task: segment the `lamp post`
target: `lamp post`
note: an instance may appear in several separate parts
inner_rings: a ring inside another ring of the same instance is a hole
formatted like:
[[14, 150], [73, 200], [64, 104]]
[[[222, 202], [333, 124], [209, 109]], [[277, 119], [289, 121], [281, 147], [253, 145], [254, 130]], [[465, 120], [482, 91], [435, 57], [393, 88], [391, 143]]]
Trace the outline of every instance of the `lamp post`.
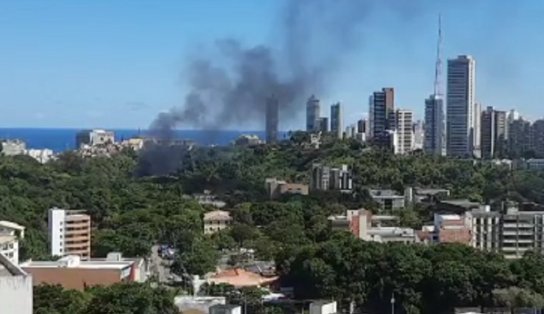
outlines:
[[394, 293], [393, 291], [392, 296], [390, 301], [391, 303], [391, 314], [394, 314], [395, 312], [395, 300]]

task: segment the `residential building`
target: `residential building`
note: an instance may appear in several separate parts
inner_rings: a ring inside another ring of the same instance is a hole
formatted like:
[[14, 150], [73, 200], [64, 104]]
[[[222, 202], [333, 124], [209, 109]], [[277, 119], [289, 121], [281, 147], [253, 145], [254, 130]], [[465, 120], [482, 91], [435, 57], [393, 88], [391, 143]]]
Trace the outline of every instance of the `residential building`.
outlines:
[[51, 256], [57, 256], [76, 255], [80, 256], [82, 260], [86, 260], [90, 258], [91, 246], [91, 219], [89, 215], [85, 214], [85, 210], [70, 210], [60, 209], [55, 207], [48, 210], [48, 237]]
[[352, 173], [347, 165], [341, 165], [340, 168], [331, 168], [315, 162], [312, 166], [311, 182], [310, 189], [315, 191], [316, 190], [338, 190], [342, 192], [350, 192], [353, 188], [352, 177]]
[[320, 104], [319, 99], [316, 98], [315, 95], [311, 95], [311, 96], [308, 100], [306, 106], [306, 131], [309, 132], [315, 132], [318, 127], [318, 120], [320, 117]]
[[484, 207], [472, 210], [466, 213], [470, 220], [468, 225], [471, 229], [472, 238], [471, 245], [473, 247], [481, 250], [500, 253], [501, 225], [500, 227], [501, 216], [499, 212], [491, 212], [489, 206], [484, 206]]
[[539, 157], [540, 158], [544, 158], [544, 119], [540, 119], [535, 121], [534, 121], [531, 127], [532, 141], [532, 150], [534, 151], [535, 155]]
[[472, 244], [472, 231], [468, 225], [467, 227], [467, 222], [464, 216], [460, 215], [434, 214], [434, 225], [435, 241], [439, 243], [458, 243], [468, 245]]
[[423, 149], [424, 141], [424, 125], [423, 121], [419, 120], [418, 120], [413, 123], [412, 128], [413, 137], [412, 146], [412, 150], [421, 150]]
[[56, 261], [28, 261], [21, 264], [20, 267], [32, 276], [34, 285], [46, 284], [55, 285], [60, 285], [66, 289], [70, 289], [83, 290], [89, 287], [100, 285], [101, 286], [108, 286], [116, 283], [137, 281], [135, 277], [135, 262], [130, 260], [99, 260], [82, 261], [78, 255], [67, 255]]
[[209, 314], [242, 314], [241, 306], [240, 305], [222, 304], [218, 304], [211, 306], [209, 309]]
[[441, 199], [445, 199], [450, 196], [450, 192], [448, 189], [436, 188], [407, 188], [405, 191], [405, 198], [406, 202], [421, 203], [435, 203]]
[[44, 164], [48, 162], [54, 158], [54, 152], [50, 149], [30, 149], [25, 151], [26, 155], [31, 157], [41, 163]]
[[522, 162], [524, 163], [524, 167], [523, 168], [531, 170], [544, 170], [544, 159], [529, 159]]
[[133, 137], [135, 138], [131, 138], [123, 140], [120, 145], [124, 148], [127, 148], [137, 152], [138, 151], [140, 151], [144, 146], [144, 142], [145, 142], [144, 138], [138, 137]]
[[496, 110], [492, 107], [487, 107], [487, 109], [481, 113], [481, 154], [482, 158], [489, 159], [504, 155], [507, 135], [506, 132], [506, 112]]
[[518, 158], [524, 156], [524, 154], [532, 150], [532, 132], [531, 123], [521, 118], [518, 119], [514, 120], [508, 125], [508, 153], [511, 158]]
[[193, 199], [194, 199], [201, 205], [213, 206], [213, 207], [217, 208], [221, 208], [225, 207], [226, 203], [222, 200], [218, 199], [216, 195], [212, 194], [210, 190], [204, 190], [203, 193], [196, 193], [192, 195]]
[[388, 138], [389, 135], [386, 131], [391, 129], [390, 122], [391, 115], [394, 111], [395, 107], [394, 102], [394, 88], [384, 88], [380, 91], [375, 91], [370, 99], [371, 100], [369, 108], [369, 118], [371, 122], [371, 134], [373, 142], [381, 146], [388, 146], [390, 141]]
[[394, 125], [392, 126], [396, 132], [396, 137], [397, 141], [394, 149], [395, 154], [399, 154], [403, 155], [411, 152], [413, 148], [413, 115], [412, 111], [408, 110], [402, 110], [400, 109], [395, 111], [394, 116]]
[[203, 223], [204, 221], [204, 234], [212, 234], [227, 228], [231, 225], [232, 221], [232, 217], [228, 211], [218, 210], [208, 212], [204, 214]]
[[405, 196], [399, 195], [396, 191], [387, 189], [370, 189], [369, 193], [372, 199], [379, 205], [380, 209], [389, 212], [396, 210], [405, 208]]
[[444, 200], [439, 201], [436, 205], [438, 212], [449, 213], [459, 214], [463, 214], [468, 211], [481, 208], [482, 205], [480, 203], [471, 201], [467, 199], [450, 199]]
[[325, 132], [329, 132], [329, 126], [328, 128], [329, 123], [329, 119], [326, 117], [320, 117], [318, 120], [318, 126], [317, 131], [327, 133]]
[[447, 87], [447, 155], [455, 157], [470, 157], [479, 151], [479, 114], [478, 106], [475, 100], [475, 60], [470, 56], [463, 55], [456, 58], [448, 60]]
[[76, 134], [76, 146], [79, 150], [83, 145], [92, 146], [101, 146], [115, 143], [115, 137], [114, 132], [100, 129], [96, 129], [92, 130], [82, 130]]
[[312, 164], [311, 186], [311, 190], [330, 190], [330, 168], [317, 163]]
[[387, 223], [395, 222], [397, 218], [393, 216], [386, 216], [374, 215], [369, 211], [363, 209], [359, 210], [347, 210], [346, 215], [336, 216], [330, 216], [328, 219], [331, 225], [332, 230], [343, 230], [351, 233], [358, 238], [367, 241], [380, 242], [384, 243], [389, 242], [414, 243], [416, 239], [416, 234], [414, 230], [410, 228], [403, 228], [395, 226], [383, 226]]
[[444, 106], [444, 101], [442, 97], [437, 95], [432, 95], [427, 99], [425, 101], [425, 112], [424, 135], [424, 143], [423, 148], [426, 153], [440, 156], [444, 155], [445, 143]]
[[96, 258], [94, 257], [89, 260], [92, 262], [104, 263], [113, 262], [132, 262], [131, 280], [135, 282], [146, 282], [148, 278], [150, 273], [149, 264], [145, 257], [127, 257], [123, 256], [121, 252], [109, 252], [105, 258]]
[[289, 183], [283, 180], [279, 180], [275, 178], [266, 178], [265, 181], [265, 188], [270, 198], [273, 199], [285, 194], [291, 194], [308, 195], [309, 191], [309, 186], [305, 184]]
[[276, 143], [278, 139], [279, 112], [279, 106], [277, 98], [271, 97], [267, 99], [266, 106], [265, 124], [266, 140], [267, 143]]
[[0, 253], [10, 260], [13, 264], [18, 265], [19, 263], [19, 240], [24, 239], [24, 233], [25, 227], [12, 222], [6, 221], [0, 221]]
[[338, 313], [337, 306], [337, 302], [335, 301], [315, 301], [309, 304], [309, 314], [334, 314]]
[[2, 149], [1, 153], [6, 156], [9, 156], [24, 155], [26, 150], [26, 144], [24, 141], [20, 140], [5, 140], [1, 142], [2, 148]]
[[343, 113], [341, 104], [339, 102], [337, 103], [332, 105], [331, 108], [331, 117], [330, 115], [331, 123], [331, 131], [336, 137], [341, 139], [343, 136]]
[[33, 314], [33, 292], [32, 277], [9, 259], [2, 254], [0, 254], [0, 312], [3, 314]]

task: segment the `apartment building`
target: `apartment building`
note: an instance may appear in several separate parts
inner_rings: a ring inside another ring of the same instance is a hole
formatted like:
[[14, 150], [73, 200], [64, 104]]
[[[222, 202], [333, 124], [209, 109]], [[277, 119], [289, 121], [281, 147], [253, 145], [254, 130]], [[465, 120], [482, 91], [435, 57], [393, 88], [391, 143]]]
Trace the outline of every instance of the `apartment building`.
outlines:
[[232, 222], [232, 218], [229, 212], [220, 210], [216, 210], [204, 214], [203, 223], [204, 221], [204, 234], [212, 234], [227, 228]]
[[82, 261], [78, 255], [71, 255], [60, 258], [58, 261], [29, 261], [21, 264], [20, 267], [32, 276], [34, 285], [46, 284], [59, 285], [66, 289], [71, 289], [84, 290], [85, 288], [99, 285], [104, 286], [108, 286], [116, 283], [127, 282], [134, 282], [139, 280], [135, 277], [137, 264], [134, 260], [98, 260]]
[[24, 233], [25, 227], [12, 222], [6, 221], [0, 221], [0, 254], [4, 255], [12, 264], [19, 265], [19, 240], [24, 239]]
[[312, 166], [311, 183], [310, 189], [314, 190], [338, 190], [342, 192], [351, 192], [353, 188], [353, 182], [352, 173], [347, 165], [341, 165], [339, 168], [335, 167], [332, 168], [315, 162]]
[[81, 257], [82, 260], [87, 260], [90, 258], [91, 246], [91, 218], [82, 210], [68, 210], [56, 208], [50, 208], [48, 214], [48, 238], [51, 255], [56, 256], [76, 255]]
[[309, 186], [305, 184], [295, 183], [289, 183], [283, 180], [279, 180], [275, 178], [266, 178], [265, 181], [265, 188], [270, 198], [273, 199], [285, 194], [291, 194], [308, 195], [309, 191]]

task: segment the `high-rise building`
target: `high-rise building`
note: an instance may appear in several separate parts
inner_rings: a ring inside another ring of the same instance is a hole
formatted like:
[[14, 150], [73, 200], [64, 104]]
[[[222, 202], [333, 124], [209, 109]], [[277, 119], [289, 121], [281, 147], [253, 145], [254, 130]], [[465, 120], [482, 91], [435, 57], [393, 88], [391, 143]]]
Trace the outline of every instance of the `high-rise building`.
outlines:
[[496, 139], [495, 130], [495, 112], [493, 107], [487, 107], [487, 109], [481, 113], [481, 154], [482, 158], [489, 159], [493, 158], [495, 151], [495, 137]]
[[509, 157], [514, 158], [518, 158], [524, 156], [524, 154], [532, 150], [532, 132], [531, 123], [527, 121], [520, 117], [509, 124], [508, 129], [508, 151]]
[[412, 151], [413, 145], [413, 114], [411, 110], [407, 110], [397, 109], [394, 115], [394, 124], [393, 128], [396, 133], [396, 141], [394, 150], [396, 154], [407, 154]]
[[329, 126], [328, 128], [329, 123], [329, 119], [326, 117], [322, 117], [318, 119], [319, 122], [318, 131], [323, 132], [328, 132], [329, 130]]
[[331, 108], [331, 117], [330, 115], [331, 123], [331, 132], [333, 132], [337, 138], [342, 138], [343, 132], [343, 114], [341, 105], [338, 101], [338, 103], [332, 105]]
[[357, 121], [357, 133], [367, 133], [367, 121], [365, 119], [361, 119]]
[[447, 155], [457, 157], [467, 157], [472, 156], [479, 151], [479, 114], [478, 105], [475, 101], [475, 61], [471, 56], [464, 55], [448, 60], [447, 89]]
[[306, 106], [306, 131], [309, 132], [315, 132], [319, 126], [320, 110], [320, 104], [319, 99], [316, 98], [315, 95], [311, 95], [311, 96], [308, 100]]
[[494, 108], [489, 106], [486, 110], [481, 113], [481, 122], [480, 126], [481, 132], [481, 157], [483, 158], [490, 159], [496, 157], [500, 157], [504, 155], [506, 135], [506, 112], [494, 110]]
[[440, 96], [434, 94], [425, 100], [425, 112], [424, 135], [424, 151], [429, 154], [439, 155], [439, 156], [444, 154], [444, 146], [445, 134], [443, 100]]
[[266, 143], [273, 143], [277, 142], [278, 131], [279, 117], [279, 109], [278, 102], [277, 98], [271, 97], [267, 99], [266, 108], [266, 118], [265, 116], [266, 122]]
[[91, 217], [80, 210], [68, 210], [56, 208], [51, 208], [48, 212], [48, 237], [51, 256], [79, 255], [83, 260], [90, 259], [91, 245]]
[[412, 129], [413, 133], [413, 141], [412, 150], [419, 150], [423, 149], [424, 139], [424, 125], [423, 121], [419, 120], [418, 120], [413, 123]]
[[370, 110], [369, 111], [369, 116], [371, 120], [371, 125], [372, 129], [371, 132], [373, 141], [378, 144], [386, 145], [389, 141], [389, 135], [387, 131], [391, 129], [391, 118], [394, 113], [394, 88], [384, 88], [380, 91], [374, 92], [371, 98]]
[[532, 147], [537, 158], [544, 158], [544, 119], [540, 119], [535, 121], [532, 125], [531, 130], [532, 128]]

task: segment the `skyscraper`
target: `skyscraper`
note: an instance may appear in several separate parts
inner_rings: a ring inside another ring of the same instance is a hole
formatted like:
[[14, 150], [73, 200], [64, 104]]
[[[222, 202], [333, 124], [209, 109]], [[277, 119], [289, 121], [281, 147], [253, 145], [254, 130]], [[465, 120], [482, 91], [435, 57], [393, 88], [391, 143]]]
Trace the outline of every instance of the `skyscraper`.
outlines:
[[392, 126], [396, 133], [395, 153], [396, 154], [406, 154], [412, 151], [413, 143], [413, 114], [411, 110], [407, 110], [397, 109], [394, 114], [394, 126]]
[[278, 102], [277, 98], [271, 97], [267, 99], [266, 108], [266, 143], [273, 143], [277, 142], [278, 129], [279, 119], [279, 109]]
[[444, 119], [443, 98], [438, 95], [434, 94], [425, 100], [425, 112], [424, 135], [424, 151], [429, 154], [439, 155], [443, 155], [444, 151]]
[[331, 117], [330, 115], [331, 123], [331, 131], [335, 134], [337, 138], [342, 138], [343, 126], [343, 114], [341, 105], [338, 101], [338, 103], [332, 105], [331, 108]]
[[329, 130], [329, 126], [328, 128], [329, 123], [329, 119], [326, 117], [322, 117], [318, 119], [319, 123], [318, 130], [321, 132], [328, 132]]
[[372, 96], [369, 111], [369, 117], [371, 121], [372, 130], [371, 131], [373, 140], [375, 143], [382, 144], [389, 143], [387, 130], [391, 129], [391, 118], [394, 111], [394, 88], [383, 88], [382, 91], [374, 92]]
[[512, 120], [508, 127], [508, 151], [509, 155], [513, 158], [517, 158], [521, 157], [526, 153], [532, 150], [532, 132], [531, 123], [518, 116], [518, 119]]
[[463, 55], [448, 61], [447, 90], [447, 155], [457, 157], [469, 157], [479, 150], [479, 121], [478, 106], [475, 101], [475, 61], [471, 56]]
[[481, 113], [481, 154], [482, 158], [489, 159], [493, 158], [495, 151], [496, 128], [495, 113], [493, 107], [488, 106], [486, 110]]
[[319, 128], [320, 108], [320, 104], [319, 99], [317, 99], [314, 95], [310, 95], [312, 96], [308, 99], [306, 106], [306, 131], [309, 132], [315, 132]]

